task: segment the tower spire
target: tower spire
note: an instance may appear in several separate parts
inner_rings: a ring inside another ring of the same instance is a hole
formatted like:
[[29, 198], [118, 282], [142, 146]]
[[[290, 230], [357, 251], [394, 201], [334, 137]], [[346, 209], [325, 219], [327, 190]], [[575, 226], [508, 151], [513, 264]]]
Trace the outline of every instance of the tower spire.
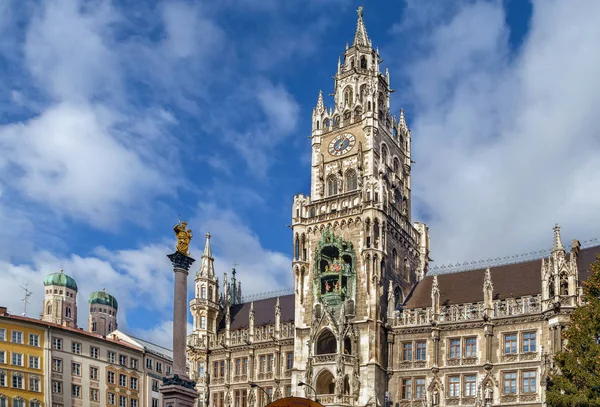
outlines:
[[321, 90], [320, 89], [315, 111], [320, 114], [324, 112], [325, 110], [325, 108], [323, 96], [323, 91]]
[[363, 6], [359, 6], [357, 10], [358, 18], [356, 31], [353, 43], [353, 46], [370, 46], [371, 43], [368, 37], [366, 29], [363, 18]]
[[214, 277], [214, 259], [212, 255], [211, 247], [210, 242], [211, 235], [207, 231], [206, 236], [206, 241], [204, 251], [201, 260], [200, 275], [204, 277]]

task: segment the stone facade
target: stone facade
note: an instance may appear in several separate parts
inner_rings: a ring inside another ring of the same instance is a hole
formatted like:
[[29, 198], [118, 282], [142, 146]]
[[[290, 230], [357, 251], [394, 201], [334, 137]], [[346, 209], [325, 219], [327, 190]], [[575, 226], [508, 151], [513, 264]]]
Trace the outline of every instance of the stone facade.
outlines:
[[215, 274], [209, 234], [196, 278], [195, 291], [190, 307], [195, 322], [187, 343], [191, 377], [197, 381], [198, 407], [263, 407], [269, 400], [291, 395], [317, 398], [322, 404], [336, 406], [362, 406], [543, 405], [545, 376], [552, 367], [552, 354], [561, 348], [561, 334], [574, 307], [581, 303], [582, 284], [600, 247], [582, 248], [576, 240], [569, 254], [562, 245], [559, 227], [555, 227], [552, 254], [547, 258], [483, 269], [429, 276], [429, 235], [427, 225], [411, 220], [411, 135], [402, 110], [396, 118], [390, 112], [390, 75], [380, 71], [380, 55], [371, 45], [360, 10], [353, 44], [347, 46], [334, 78], [334, 108], [327, 108], [321, 91], [312, 115], [312, 138], [311, 195], [295, 195], [292, 210], [294, 295], [241, 303], [241, 286], [234, 271], [231, 281], [225, 276], [222, 288]]

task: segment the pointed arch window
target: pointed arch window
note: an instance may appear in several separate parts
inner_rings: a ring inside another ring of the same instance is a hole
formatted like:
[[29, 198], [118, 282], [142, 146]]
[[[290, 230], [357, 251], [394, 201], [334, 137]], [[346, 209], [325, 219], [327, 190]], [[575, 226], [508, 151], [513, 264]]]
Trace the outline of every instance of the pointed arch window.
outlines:
[[300, 256], [300, 240], [298, 236], [296, 235], [295, 241], [294, 252], [295, 252], [294, 254], [295, 260], [299, 260]]
[[352, 106], [353, 104], [353, 92], [351, 86], [347, 86], [344, 91], [344, 105]]
[[52, 314], [52, 307], [51, 303], [48, 303], [47, 306], [47, 314], [50, 315]]
[[200, 329], [206, 329], [206, 318], [205, 316], [201, 316], [200, 319]]
[[210, 301], [214, 301], [213, 296], [213, 289], [214, 288], [210, 287], [208, 289], [208, 300]]
[[328, 196], [338, 195], [338, 184], [337, 179], [334, 175], [330, 175], [327, 179], [327, 190]]
[[359, 91], [359, 99], [362, 104], [367, 94], [367, 86], [368, 85], [364, 84], [360, 86]]
[[351, 169], [346, 172], [346, 191], [352, 191], [356, 190], [358, 186], [357, 181], [357, 176], [356, 172], [352, 169]]
[[382, 144], [381, 149], [381, 161], [382, 163], [387, 165], [388, 161], [388, 149], [386, 145], [384, 144]]
[[70, 307], [66, 307], [66, 316], [67, 318], [71, 318], [71, 309]]
[[400, 176], [400, 163], [398, 158], [396, 157], [394, 157], [393, 162], [393, 170], [396, 175]]
[[365, 56], [362, 56], [360, 60], [360, 63], [361, 69], [367, 69], [367, 60]]
[[206, 299], [207, 293], [206, 286], [204, 285], [202, 285], [200, 291], [200, 295], [201, 299]]

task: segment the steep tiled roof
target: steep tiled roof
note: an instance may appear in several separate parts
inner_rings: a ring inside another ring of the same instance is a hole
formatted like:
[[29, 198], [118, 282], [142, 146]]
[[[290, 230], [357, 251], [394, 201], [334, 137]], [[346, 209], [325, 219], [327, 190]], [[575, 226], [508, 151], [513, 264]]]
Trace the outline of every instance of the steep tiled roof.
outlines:
[[[493, 299], [499, 299], [514, 298], [541, 293], [541, 270], [542, 258], [525, 262], [504, 265], [490, 268], [493, 287]], [[483, 282], [485, 269], [480, 269], [437, 275], [440, 292], [440, 306], [483, 301]], [[423, 308], [431, 306], [431, 291], [433, 276], [427, 276], [414, 287], [404, 304], [404, 308]], [[586, 280], [590, 276], [589, 266], [596, 260], [596, 255], [600, 253], [600, 245], [580, 250], [577, 260], [580, 281]]]
[[[275, 320], [275, 309], [277, 297], [254, 301], [255, 326], [274, 324]], [[249, 317], [251, 302], [233, 305], [230, 310], [231, 320], [231, 329], [234, 330], [246, 328], [249, 326]], [[280, 301], [281, 315], [280, 319], [281, 323], [294, 321], [294, 311], [295, 303], [293, 294], [279, 297]], [[225, 325], [223, 320], [219, 329], [223, 329]]]

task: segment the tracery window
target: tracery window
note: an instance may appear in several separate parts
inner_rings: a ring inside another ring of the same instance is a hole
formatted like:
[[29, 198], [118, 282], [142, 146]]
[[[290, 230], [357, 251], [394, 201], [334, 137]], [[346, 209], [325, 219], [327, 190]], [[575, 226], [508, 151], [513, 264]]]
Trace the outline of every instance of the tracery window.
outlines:
[[356, 172], [352, 169], [351, 169], [346, 172], [346, 190], [349, 191], [353, 191], [357, 189], [357, 176]]
[[327, 195], [330, 196], [337, 195], [338, 193], [338, 184], [337, 179], [334, 175], [330, 175], [327, 179]]

